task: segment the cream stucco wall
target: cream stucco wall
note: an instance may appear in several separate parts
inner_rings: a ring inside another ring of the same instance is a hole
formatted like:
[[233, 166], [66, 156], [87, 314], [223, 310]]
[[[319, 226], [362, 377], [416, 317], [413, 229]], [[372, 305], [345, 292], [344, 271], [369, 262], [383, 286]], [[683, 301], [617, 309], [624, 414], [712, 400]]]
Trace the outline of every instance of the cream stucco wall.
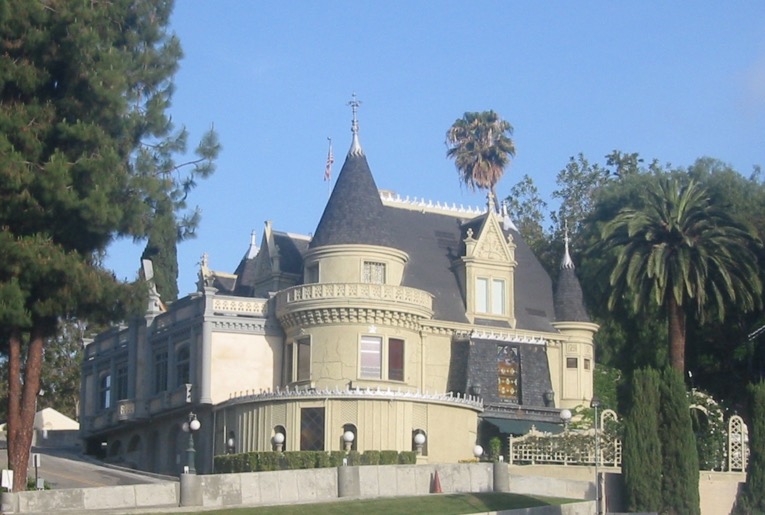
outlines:
[[273, 451], [271, 439], [277, 426], [282, 426], [286, 431], [285, 450], [300, 450], [300, 420], [302, 408], [325, 408], [325, 451], [343, 450], [342, 436], [345, 424], [352, 424], [357, 428], [356, 447], [358, 451], [373, 450], [411, 451], [413, 434], [416, 429], [424, 431], [427, 436], [428, 463], [449, 463], [471, 458], [476, 436], [478, 409], [461, 405], [423, 400], [418, 401], [401, 398], [367, 398], [357, 399], [308, 396], [286, 402], [275, 400], [242, 403], [223, 408], [218, 413], [219, 433], [234, 431], [240, 444], [238, 452]]
[[271, 390], [277, 386], [282, 359], [282, 346], [280, 337], [251, 334], [241, 334], [226, 332], [212, 332], [211, 379], [211, 397], [214, 404], [228, 400], [233, 392]]

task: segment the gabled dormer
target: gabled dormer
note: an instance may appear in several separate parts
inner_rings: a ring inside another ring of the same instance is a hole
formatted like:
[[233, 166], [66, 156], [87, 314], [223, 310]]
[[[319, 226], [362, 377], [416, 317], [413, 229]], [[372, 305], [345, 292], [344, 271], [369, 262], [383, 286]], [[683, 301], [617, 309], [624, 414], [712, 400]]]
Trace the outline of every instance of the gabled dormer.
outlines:
[[515, 327], [516, 321], [514, 305], [514, 273], [517, 263], [515, 259], [515, 245], [510, 234], [505, 232], [496, 213], [492, 199], [490, 198], [487, 213], [462, 225], [464, 252], [454, 263], [464, 296], [467, 317], [473, 323], [480, 323], [483, 319], [490, 323], [505, 322], [511, 327]]
[[301, 254], [308, 246], [310, 239], [305, 236], [280, 232], [273, 230], [272, 221], [266, 221], [260, 249], [254, 259], [254, 272], [252, 281], [254, 296], [265, 297], [270, 293], [279, 291], [299, 283], [302, 275], [302, 261]]

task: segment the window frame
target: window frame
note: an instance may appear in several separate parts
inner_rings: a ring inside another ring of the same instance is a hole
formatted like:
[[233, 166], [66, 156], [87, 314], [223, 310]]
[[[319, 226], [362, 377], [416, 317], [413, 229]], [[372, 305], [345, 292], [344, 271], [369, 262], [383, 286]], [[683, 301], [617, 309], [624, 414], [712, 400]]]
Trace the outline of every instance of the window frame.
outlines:
[[[293, 352], [295, 361], [295, 376], [296, 382], [301, 382], [310, 381], [311, 377], [311, 340], [310, 336], [305, 336], [294, 341], [293, 343], [296, 347], [296, 352]], [[306, 369], [301, 368], [301, 365], [306, 365]]]
[[[154, 352], [152, 365], [153, 377], [153, 393], [158, 394], [167, 391], [168, 387], [169, 357], [169, 352], [165, 349], [159, 349]], [[164, 385], [160, 384], [164, 381]]]
[[113, 377], [111, 371], [105, 371], [99, 374], [98, 387], [98, 398], [99, 400], [98, 405], [100, 410], [107, 410], [113, 407], [112, 405]]
[[474, 313], [484, 316], [504, 318], [508, 316], [508, 291], [507, 286], [508, 282], [507, 278], [488, 275], [476, 275], [473, 282]]
[[[191, 383], [191, 350], [190, 343], [184, 343], [177, 346], [175, 352], [175, 386], [177, 387]], [[186, 356], [182, 356], [184, 352]]]
[[[378, 334], [360, 334], [358, 344], [358, 365], [357, 374], [359, 380], [378, 381], [390, 381], [403, 383], [406, 379], [406, 340], [403, 338]], [[365, 366], [365, 361], [364, 356], [365, 352], [369, 354], [376, 354], [379, 364], [375, 367]], [[370, 344], [376, 342], [379, 346], [377, 350], [364, 350], [365, 343]], [[391, 352], [391, 342], [395, 342], [395, 346], [400, 346], [400, 351]], [[394, 361], [398, 356], [400, 359], [400, 367], [393, 366]], [[371, 369], [373, 368], [378, 372], [370, 373], [364, 373], [367, 368]]]
[[387, 276], [387, 263], [382, 261], [362, 260], [361, 283], [370, 284], [386, 284]]

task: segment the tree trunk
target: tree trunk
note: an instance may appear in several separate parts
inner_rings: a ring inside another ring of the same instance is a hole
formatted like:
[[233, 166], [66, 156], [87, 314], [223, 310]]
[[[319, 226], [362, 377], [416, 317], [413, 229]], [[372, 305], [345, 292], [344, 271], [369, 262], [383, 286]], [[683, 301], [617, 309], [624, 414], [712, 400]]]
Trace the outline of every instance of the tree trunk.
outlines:
[[19, 331], [14, 331], [9, 343], [9, 401], [8, 424], [8, 460], [9, 468], [14, 471], [13, 491], [25, 491], [27, 483], [27, 475], [30, 451], [32, 441], [37, 395], [39, 391], [43, 354], [44, 339], [40, 328], [33, 328], [31, 332], [26, 361], [23, 368], [23, 380], [22, 382], [21, 335]]
[[682, 306], [677, 304], [674, 296], [671, 292], [668, 296], [667, 310], [668, 314], [668, 333], [670, 361], [672, 368], [678, 371], [684, 378], [685, 372], [685, 314]]

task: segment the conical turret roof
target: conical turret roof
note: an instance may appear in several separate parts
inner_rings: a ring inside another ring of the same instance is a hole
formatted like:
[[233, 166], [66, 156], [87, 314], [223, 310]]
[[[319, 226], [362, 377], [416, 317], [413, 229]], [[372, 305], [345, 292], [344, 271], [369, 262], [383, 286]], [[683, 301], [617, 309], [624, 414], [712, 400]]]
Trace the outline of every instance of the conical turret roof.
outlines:
[[355, 98], [350, 104], [353, 108], [352, 143], [333, 190], [310, 244], [310, 248], [342, 244], [360, 244], [382, 246], [392, 246], [392, 240], [388, 226], [384, 221], [384, 210], [381, 198], [358, 137], [358, 122], [355, 114], [360, 103]]
[[566, 228], [565, 239], [565, 247], [563, 259], [562, 258], [554, 300], [555, 315], [557, 321], [589, 322], [591, 321], [585, 307], [583, 299], [583, 294], [580, 283], [576, 275], [574, 263], [570, 256], [568, 232]]

